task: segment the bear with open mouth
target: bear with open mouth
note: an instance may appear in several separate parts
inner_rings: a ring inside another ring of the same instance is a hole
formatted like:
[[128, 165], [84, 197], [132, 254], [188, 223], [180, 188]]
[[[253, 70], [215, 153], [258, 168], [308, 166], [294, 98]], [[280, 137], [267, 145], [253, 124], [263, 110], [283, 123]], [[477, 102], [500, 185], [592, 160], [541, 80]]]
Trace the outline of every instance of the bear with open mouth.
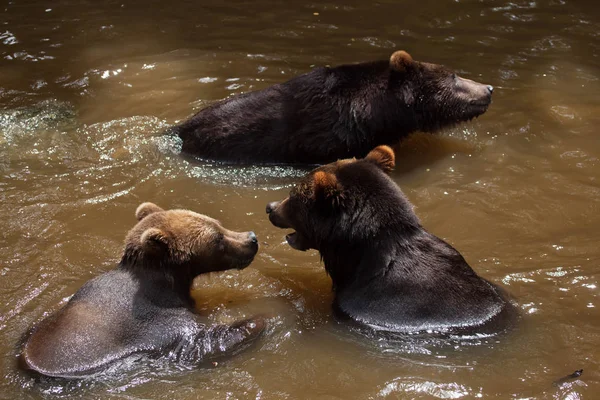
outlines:
[[486, 111], [491, 102], [493, 87], [457, 76], [451, 69], [441, 65], [416, 61], [405, 51], [395, 51], [388, 59], [378, 61], [329, 67], [321, 67], [265, 89], [237, 95], [215, 103], [201, 110], [189, 119], [171, 129], [182, 141], [182, 152], [205, 159], [234, 163], [322, 164], [349, 157], [363, 157], [377, 145], [394, 145], [415, 131], [432, 132], [477, 117]]
[[285, 237], [291, 247], [298, 250], [315, 249], [319, 251], [326, 270], [331, 277], [335, 294], [334, 307], [336, 314], [377, 330], [407, 333], [429, 332], [470, 333], [475, 331], [489, 333], [504, 330], [515, 315], [513, 306], [501, 288], [477, 275], [457, 250], [422, 227], [409, 202], [398, 186], [388, 175], [395, 165], [394, 151], [386, 146], [378, 146], [361, 159], [344, 159], [315, 169], [293, 188], [286, 199], [267, 204], [268, 218], [275, 227], [295, 230]]
[[96, 277], [84, 284], [62, 308], [36, 325], [26, 337], [20, 357], [22, 367], [46, 376], [69, 378], [79, 378], [94, 375], [130, 356], [171, 357], [182, 364], [195, 365], [214, 357], [238, 352], [254, 341], [266, 327], [263, 317], [252, 318], [229, 325], [217, 325], [194, 312], [194, 301], [190, 294], [193, 279], [200, 274], [236, 268], [245, 268], [252, 262], [258, 250], [258, 240], [253, 232], [237, 232], [226, 229], [217, 221], [207, 216], [186, 210], [165, 210], [152, 203], [142, 203], [135, 212], [138, 222], [126, 237], [124, 254], [117, 268]]

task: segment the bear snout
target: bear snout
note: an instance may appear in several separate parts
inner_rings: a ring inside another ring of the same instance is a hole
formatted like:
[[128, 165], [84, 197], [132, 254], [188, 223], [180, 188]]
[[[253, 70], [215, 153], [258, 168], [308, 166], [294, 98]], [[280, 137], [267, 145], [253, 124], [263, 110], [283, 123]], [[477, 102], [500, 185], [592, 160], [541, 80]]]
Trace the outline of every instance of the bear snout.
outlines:
[[476, 82], [472, 80], [460, 77], [457, 77], [457, 87], [460, 93], [468, 99], [468, 104], [478, 106], [486, 106], [490, 104], [492, 99], [492, 94], [494, 89], [493, 86]]
[[250, 231], [248, 234], [248, 236], [250, 240], [253, 244], [258, 244], [258, 239], [256, 235], [253, 231]]
[[259, 246], [259, 242], [257, 237], [253, 230], [249, 232], [241, 233], [240, 234], [238, 245], [240, 246], [240, 250], [245, 253], [250, 252], [254, 255], [257, 251]]
[[269, 215], [269, 219], [272, 224], [277, 227], [283, 229], [287, 229], [292, 227], [277, 213], [270, 213]]
[[266, 205], [266, 212], [267, 214], [271, 214], [275, 209], [277, 209], [280, 203], [281, 202], [276, 201], [275, 202], [271, 202]]
[[282, 201], [277, 201], [268, 203], [266, 207], [266, 212], [271, 223], [275, 226], [279, 228], [286, 229], [291, 227], [289, 223], [285, 221], [285, 217], [282, 215], [284, 214], [282, 205], [288, 200], [286, 199]]
[[250, 231], [248, 234], [249, 246], [255, 253], [258, 251], [259, 244], [258, 239], [256, 235], [253, 231]]
[[272, 211], [268, 214], [269, 221], [275, 226], [279, 228], [284, 229], [292, 228], [292, 226], [287, 222], [285, 217], [281, 214], [283, 214], [281, 209], [277, 209]]

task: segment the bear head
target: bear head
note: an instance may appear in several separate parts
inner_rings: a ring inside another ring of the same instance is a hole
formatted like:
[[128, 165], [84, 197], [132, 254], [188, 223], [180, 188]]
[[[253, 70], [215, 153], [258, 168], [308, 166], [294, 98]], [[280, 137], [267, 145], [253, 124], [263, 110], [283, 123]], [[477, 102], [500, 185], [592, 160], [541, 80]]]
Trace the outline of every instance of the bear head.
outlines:
[[467, 121], [484, 113], [490, 104], [494, 87], [460, 77], [452, 70], [442, 65], [416, 61], [405, 51], [401, 50], [393, 53], [389, 60], [390, 88], [400, 102], [413, 110], [418, 129], [428, 132], [460, 122]]
[[281, 201], [269, 203], [266, 208], [271, 223], [277, 227], [295, 230], [285, 237], [291, 247], [298, 250], [316, 249], [320, 252], [327, 270], [333, 278], [335, 286], [342, 277], [335, 271], [338, 267], [348, 271], [362, 251], [370, 246], [420, 228], [420, 223], [413, 211], [411, 205], [398, 187], [388, 175], [395, 165], [395, 154], [389, 146], [380, 146], [373, 149], [364, 159], [346, 159], [322, 166], [312, 171], [299, 182], [291, 191], [288, 197]]
[[218, 220], [187, 210], [164, 210], [155, 204], [147, 202], [138, 207], [135, 214], [138, 222], [126, 237], [125, 249], [121, 265], [132, 268], [158, 269], [169, 275], [191, 278], [203, 273], [237, 268], [242, 269], [250, 264], [258, 250], [258, 241], [254, 232], [236, 232], [224, 228]]

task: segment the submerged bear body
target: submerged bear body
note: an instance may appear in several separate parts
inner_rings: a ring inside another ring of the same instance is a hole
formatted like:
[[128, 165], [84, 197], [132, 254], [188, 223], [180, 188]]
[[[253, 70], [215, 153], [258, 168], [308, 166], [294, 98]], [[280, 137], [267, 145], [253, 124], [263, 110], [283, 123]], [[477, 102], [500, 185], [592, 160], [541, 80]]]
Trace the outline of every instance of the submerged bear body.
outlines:
[[363, 159], [341, 160], [314, 170], [290, 192], [290, 196], [280, 202], [270, 203], [267, 207], [270, 221], [277, 227], [295, 230], [286, 237], [290, 246], [298, 250], [317, 249], [320, 253], [325, 267], [332, 280], [335, 294], [334, 307], [338, 314], [366, 326], [379, 330], [413, 333], [426, 331], [447, 332], [496, 332], [504, 329], [515, 315], [513, 307], [502, 289], [477, 275], [457, 250], [422, 227], [409, 202], [402, 192], [386, 173], [394, 166], [394, 153], [389, 147], [379, 146]]
[[[28, 368], [48, 376], [74, 377], [91, 375], [108, 367], [116, 361], [131, 355], [155, 352], [167, 353], [194, 341], [201, 335], [207, 333], [207, 320], [203, 325], [185, 303], [168, 288], [158, 282], [150, 283], [144, 278], [144, 283], [126, 271], [117, 268], [86, 283], [72, 298], [66, 306], [55, 315], [44, 321], [37, 327], [25, 347], [24, 360]], [[164, 292], [157, 300], [164, 304], [155, 304], [158, 291]], [[199, 347], [196, 356], [199, 360], [203, 355]]]
[[321, 67], [283, 83], [274, 85], [265, 89], [236, 96], [216, 103], [202, 110], [185, 122], [172, 129], [182, 140], [182, 151], [201, 158], [236, 163], [283, 163], [320, 164], [354, 156], [363, 157], [375, 146], [383, 144], [393, 145], [416, 130], [431, 132], [475, 117], [485, 112], [491, 101], [493, 87], [458, 77], [444, 66], [414, 61], [405, 51], [397, 51], [388, 60], [329, 68]]
[[[119, 266], [85, 283], [60, 310], [45, 319], [32, 329], [25, 341], [21, 355], [22, 367], [47, 376], [70, 378], [91, 376], [130, 356], [169, 357], [182, 364], [195, 365], [213, 357], [237, 351], [253, 341], [264, 328], [264, 320], [259, 318], [242, 321], [231, 326], [214, 324], [194, 312], [194, 303], [189, 293], [193, 278], [201, 273], [231, 268], [243, 268], [250, 263], [258, 247], [254, 234], [227, 231], [210, 218], [184, 210], [165, 211], [150, 203], [143, 203], [136, 213], [140, 221], [128, 235], [125, 253]], [[211, 239], [236, 242], [219, 247]]]
[[[503, 329], [512, 307], [499, 287], [478, 276], [466, 262], [457, 250], [437, 237], [424, 230], [412, 235], [408, 241], [404, 238], [396, 238], [396, 242], [373, 248], [371, 256], [361, 254], [362, 261], [358, 268], [366, 272], [348, 286], [343, 285], [336, 290], [335, 307], [338, 313], [375, 329], [402, 332], [446, 331], [455, 332], [469, 331], [490, 332]], [[376, 272], [375, 265], [382, 265], [382, 269]]]

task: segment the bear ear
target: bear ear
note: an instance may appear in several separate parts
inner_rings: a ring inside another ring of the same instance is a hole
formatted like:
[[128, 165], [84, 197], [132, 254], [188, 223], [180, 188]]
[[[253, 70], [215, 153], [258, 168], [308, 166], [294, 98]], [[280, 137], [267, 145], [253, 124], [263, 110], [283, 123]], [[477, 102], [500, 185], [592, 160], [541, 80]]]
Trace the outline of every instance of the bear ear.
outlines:
[[342, 187], [339, 183], [335, 175], [331, 173], [323, 171], [317, 171], [313, 176], [313, 191], [315, 199], [322, 199], [330, 201], [335, 205], [339, 205], [343, 199], [342, 192]]
[[149, 202], [145, 202], [140, 205], [136, 210], [135, 215], [137, 220], [139, 221], [141, 220], [150, 214], [157, 212], [164, 211], [163, 209], [153, 203]]
[[414, 62], [411, 56], [405, 50], [401, 50], [393, 53], [390, 58], [390, 68], [395, 71], [400, 72], [404, 72], [413, 65]]
[[367, 154], [368, 155], [364, 159], [375, 164], [383, 170], [384, 172], [389, 173], [395, 166], [395, 154], [393, 150], [388, 146], [383, 145], [377, 147]]
[[153, 227], [145, 230], [142, 234], [140, 240], [142, 247], [145, 252], [154, 253], [154, 254], [159, 253], [167, 249], [169, 242], [166, 234], [162, 230]]

